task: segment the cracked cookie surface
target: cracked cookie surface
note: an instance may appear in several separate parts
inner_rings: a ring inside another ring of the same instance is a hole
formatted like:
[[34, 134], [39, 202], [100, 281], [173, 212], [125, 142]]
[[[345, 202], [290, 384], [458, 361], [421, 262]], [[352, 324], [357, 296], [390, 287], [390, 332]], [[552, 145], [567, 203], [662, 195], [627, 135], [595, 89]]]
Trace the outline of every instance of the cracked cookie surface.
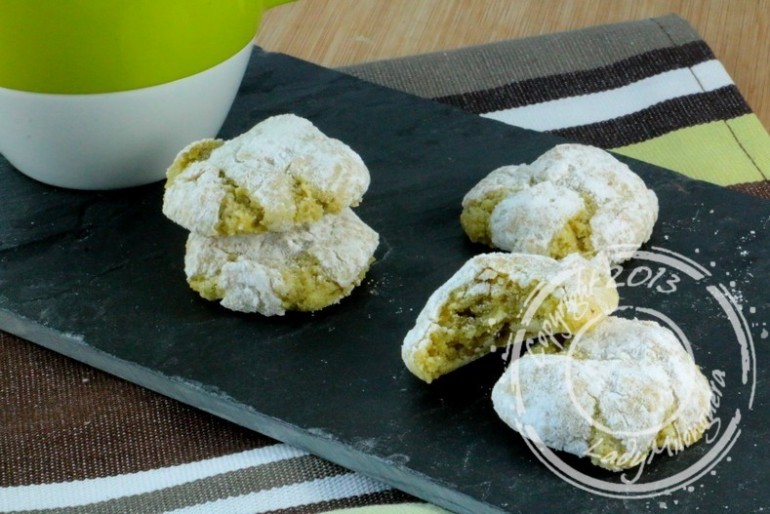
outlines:
[[578, 331], [582, 326], [606, 315], [618, 306], [618, 295], [607, 260], [601, 255], [589, 260], [575, 253], [560, 261], [539, 255], [508, 253], [479, 254], [469, 260], [446, 282], [433, 293], [418, 316], [415, 325], [407, 334], [402, 345], [402, 359], [409, 370], [420, 379], [429, 382], [485, 355], [494, 347], [505, 346], [518, 330], [533, 333], [544, 328], [556, 333]]
[[559, 258], [576, 252], [590, 257], [600, 251], [605, 252], [613, 263], [626, 261], [650, 236], [658, 215], [658, 198], [630, 168], [600, 148], [576, 144], [563, 144], [553, 148], [528, 165], [504, 166], [493, 171], [466, 194], [462, 203], [461, 224], [472, 241], [509, 251], [532, 253]]
[[317, 221], [326, 214], [339, 212], [360, 202], [370, 183], [370, 175], [360, 156], [344, 143], [326, 136], [309, 121], [291, 114], [270, 117], [242, 135], [227, 141], [209, 139], [192, 143], [180, 152], [168, 170], [163, 210], [166, 216], [190, 231], [205, 236], [221, 236], [289, 230], [301, 224]]
[[653, 450], [679, 451], [699, 440], [709, 425], [709, 411], [712, 392], [705, 377], [671, 331], [654, 322], [624, 319], [610, 316], [572, 340], [568, 346], [557, 352], [543, 352], [536, 347], [513, 362], [493, 388], [492, 400], [495, 411], [505, 423], [526, 437], [529, 429], [547, 446], [583, 457], [590, 457], [592, 464], [615, 471], [634, 467], [646, 459]]
[[204, 298], [211, 300], [221, 300], [221, 304], [228, 309], [244, 312], [257, 312], [267, 316], [284, 314], [288, 310], [315, 311], [336, 303], [348, 295], [363, 279], [371, 263], [379, 241], [378, 235], [348, 208], [337, 214], [328, 214], [317, 222], [288, 231], [223, 237], [209, 237], [191, 233], [186, 241], [185, 272], [189, 285]]

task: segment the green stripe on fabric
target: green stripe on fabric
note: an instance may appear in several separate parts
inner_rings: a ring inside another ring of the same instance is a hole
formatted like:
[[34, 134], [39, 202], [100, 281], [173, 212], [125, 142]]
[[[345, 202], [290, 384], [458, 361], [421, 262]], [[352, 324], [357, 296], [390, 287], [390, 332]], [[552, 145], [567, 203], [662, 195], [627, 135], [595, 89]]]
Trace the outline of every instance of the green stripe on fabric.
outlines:
[[428, 504], [416, 503], [405, 503], [407, 504], [372, 506], [358, 507], [346, 509], [340, 509], [328, 512], [327, 514], [450, 514], [439, 507]]
[[[691, 177], [724, 186], [766, 180], [753, 158], [749, 156], [743, 146], [745, 140], [753, 148], [764, 138], [766, 146], [770, 142], [770, 138], [759, 123], [738, 122], [741, 133], [735, 133], [726, 121], [715, 121], [677, 130], [646, 141], [612, 149], [614, 152], [667, 168], [680, 172]], [[757, 117], [753, 114], [748, 114], [734, 119], [734, 121], [749, 117]]]
[[765, 179], [770, 180], [770, 136], [758, 118], [754, 113], [725, 121], [740, 143], [742, 147], [763, 175]]

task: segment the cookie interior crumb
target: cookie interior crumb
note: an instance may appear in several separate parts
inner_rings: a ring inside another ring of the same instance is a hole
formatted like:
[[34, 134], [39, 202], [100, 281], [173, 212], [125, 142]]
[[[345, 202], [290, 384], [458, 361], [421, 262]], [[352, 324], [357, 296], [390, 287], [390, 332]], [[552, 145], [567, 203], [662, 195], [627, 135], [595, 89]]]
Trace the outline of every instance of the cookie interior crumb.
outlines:
[[204, 161], [208, 159], [213, 151], [223, 145], [226, 141], [218, 139], [204, 139], [188, 146], [174, 161], [167, 171], [167, 180], [165, 186], [167, 189], [172, 184], [176, 177], [186, 169], [190, 165], [195, 162]]
[[596, 254], [591, 239], [592, 232], [590, 222], [596, 210], [595, 205], [587, 195], [581, 195], [587, 207], [572, 218], [568, 220], [562, 230], [554, 235], [548, 245], [548, 254], [554, 258], [561, 259], [572, 253], [578, 253], [588, 257]]
[[187, 281], [190, 287], [200, 295], [204, 299], [212, 301], [220, 299], [224, 296], [225, 292], [218, 286], [218, 275], [207, 276], [203, 275], [195, 275], [188, 278]]
[[255, 233], [267, 231], [263, 223], [265, 212], [261, 205], [250, 196], [245, 188], [240, 186], [220, 170], [219, 174], [224, 192], [220, 206], [219, 221], [216, 227], [217, 233], [225, 235], [243, 233]]
[[336, 303], [342, 298], [346, 296], [356, 287], [360, 284], [374, 260], [372, 257], [368, 264], [353, 282], [344, 286], [335, 281], [314, 255], [301, 254], [291, 260], [291, 265], [281, 271], [283, 283], [277, 292], [282, 301], [282, 305], [285, 310], [315, 311]]
[[513, 335], [546, 337], [564, 333], [575, 333], [587, 324], [603, 318], [618, 305], [618, 294], [606, 258], [600, 255], [588, 261], [576, 253], [560, 261], [539, 255], [498, 252], [478, 255], [470, 259], [447, 281], [432, 294], [418, 316], [414, 326], [406, 335], [402, 344], [402, 358], [407, 367], [415, 376], [428, 383], [484, 355], [494, 346], [506, 346]]
[[[488, 353], [493, 346], [505, 346], [512, 335], [520, 329], [527, 328], [518, 323], [524, 303], [531, 291], [539, 284], [533, 280], [527, 287], [520, 287], [504, 274], [499, 274], [482, 283], [464, 287], [452, 292], [447, 303], [442, 307], [437, 322], [438, 328], [430, 334], [430, 344], [419, 350], [414, 357], [415, 362], [430, 381], [454, 370], [471, 360]], [[531, 325], [537, 325], [547, 314], [556, 310], [559, 301], [549, 296], [536, 312]]]
[[489, 219], [494, 209], [505, 197], [509, 195], [512, 191], [507, 189], [500, 189], [491, 192], [480, 198], [470, 200], [461, 212], [460, 220], [463, 228], [471, 241], [487, 245], [491, 245], [491, 237], [489, 231]]
[[270, 231], [276, 226], [284, 224], [286, 219], [291, 219], [293, 224], [298, 225], [318, 221], [325, 213], [336, 214], [346, 206], [331, 195], [320, 190], [300, 177], [294, 176], [292, 188], [292, 201], [286, 204], [286, 209], [275, 208], [267, 213], [258, 200], [249, 195], [248, 190], [229, 178], [224, 171], [219, 171], [225, 193], [220, 208], [219, 222], [216, 230], [219, 235], [229, 235], [247, 233], [262, 233]]
[[[293, 195], [296, 206], [296, 212], [294, 216], [294, 222], [298, 224], [316, 221], [324, 215], [328, 213], [334, 214], [339, 212], [347, 206], [333, 195], [327, 191], [322, 190], [300, 177], [295, 175], [293, 178]], [[360, 202], [353, 202], [350, 206], [355, 207]]]

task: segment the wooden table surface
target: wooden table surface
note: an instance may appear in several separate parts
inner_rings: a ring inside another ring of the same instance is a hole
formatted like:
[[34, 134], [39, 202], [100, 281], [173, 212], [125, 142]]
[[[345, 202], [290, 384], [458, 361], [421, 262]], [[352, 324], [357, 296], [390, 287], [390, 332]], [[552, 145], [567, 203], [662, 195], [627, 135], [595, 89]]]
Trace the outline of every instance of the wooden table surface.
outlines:
[[688, 21], [711, 47], [766, 128], [770, 127], [770, 0], [300, 0], [271, 9], [265, 15], [256, 42], [265, 49], [281, 52], [329, 67], [333, 67], [401, 56], [436, 51], [616, 22], [635, 20], [675, 13]]

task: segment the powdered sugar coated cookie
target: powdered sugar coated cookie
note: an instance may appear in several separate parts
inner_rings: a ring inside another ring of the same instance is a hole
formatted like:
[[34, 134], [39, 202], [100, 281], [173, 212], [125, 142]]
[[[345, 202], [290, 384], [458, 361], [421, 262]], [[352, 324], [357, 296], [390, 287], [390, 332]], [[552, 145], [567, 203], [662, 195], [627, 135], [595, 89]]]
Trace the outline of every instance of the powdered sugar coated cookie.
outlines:
[[344, 143], [326, 136], [309, 121], [291, 114], [273, 117], [261, 122], [245, 133], [229, 141], [205, 140], [193, 143], [181, 151], [168, 171], [163, 211], [166, 216], [192, 232], [206, 236], [217, 236], [289, 230], [298, 225], [319, 220], [324, 214], [335, 213], [360, 202], [370, 183], [370, 175], [360, 156]]
[[594, 464], [610, 470], [620, 470], [634, 467], [647, 458], [652, 449], [678, 451], [700, 439], [708, 426], [711, 390], [705, 377], [671, 331], [653, 322], [608, 317], [573, 340], [568, 347], [558, 352], [538, 352], [537, 347], [513, 362], [493, 388], [492, 399], [495, 410], [502, 420], [525, 437], [532, 431], [547, 446], [583, 457], [590, 457]]
[[542, 155], [530, 165], [506, 166], [491, 172], [464, 196], [461, 223], [471, 240], [509, 251], [530, 252], [561, 258], [572, 252], [590, 256], [602, 251], [615, 263], [627, 260], [650, 236], [658, 215], [658, 198], [630, 168], [607, 152], [598, 148], [576, 144], [563, 144], [555, 147]]
[[368, 269], [379, 241], [377, 233], [360, 220], [350, 208], [336, 214], [328, 214], [317, 222], [287, 231], [224, 237], [209, 237], [191, 233], [188, 238], [185, 259], [185, 272], [189, 285], [203, 297], [210, 300], [220, 300], [223, 306], [232, 310], [246, 312], [257, 312], [267, 316], [284, 314], [287, 310], [314, 311], [336, 303], [346, 296], [360, 283]]

